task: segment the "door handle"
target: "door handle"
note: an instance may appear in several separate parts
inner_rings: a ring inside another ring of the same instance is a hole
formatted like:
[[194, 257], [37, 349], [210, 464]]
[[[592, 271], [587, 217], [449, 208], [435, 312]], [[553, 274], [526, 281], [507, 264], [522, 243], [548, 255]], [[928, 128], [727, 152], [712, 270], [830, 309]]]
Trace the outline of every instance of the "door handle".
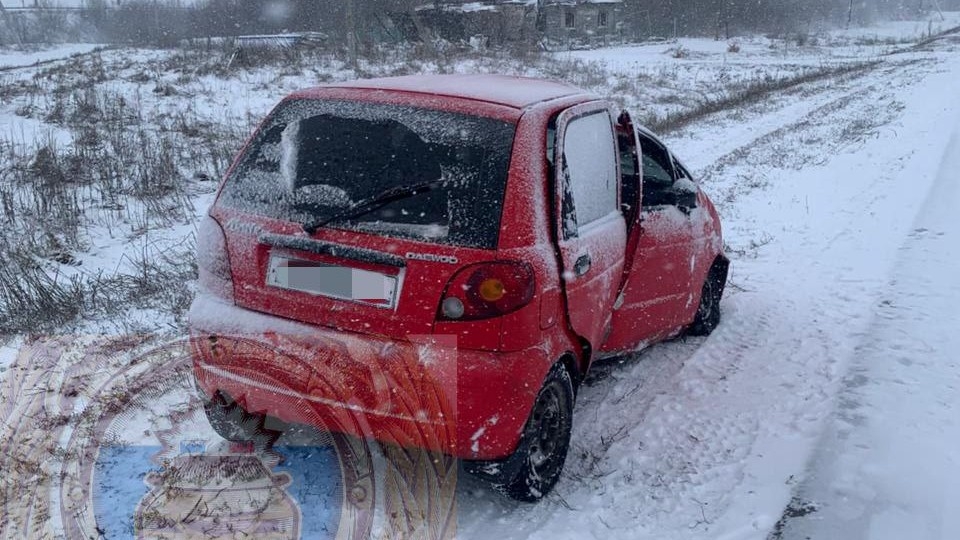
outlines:
[[577, 277], [580, 277], [586, 274], [590, 269], [592, 262], [592, 260], [589, 254], [585, 254], [578, 257], [574, 265], [574, 271]]

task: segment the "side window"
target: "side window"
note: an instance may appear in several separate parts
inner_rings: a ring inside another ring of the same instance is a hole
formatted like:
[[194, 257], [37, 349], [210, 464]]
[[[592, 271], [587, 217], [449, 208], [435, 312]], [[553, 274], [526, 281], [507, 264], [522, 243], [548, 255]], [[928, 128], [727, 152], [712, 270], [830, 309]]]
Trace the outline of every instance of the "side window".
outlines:
[[546, 157], [548, 164], [551, 168], [555, 166], [554, 158], [555, 154], [556, 138], [556, 118], [552, 118], [548, 126], [546, 136], [547, 141], [546, 150]]
[[638, 210], [636, 202], [639, 196], [640, 183], [639, 166], [636, 143], [630, 132], [619, 132], [618, 137], [618, 146], [620, 154], [620, 194], [621, 210], [625, 217], [628, 229], [633, 225], [635, 215]]
[[673, 163], [674, 169], [679, 179], [680, 178], [685, 178], [693, 180], [692, 176], [682, 164], [674, 158]]
[[563, 205], [563, 227], [565, 238], [574, 237], [583, 226], [617, 211], [618, 186], [617, 169], [618, 154], [612, 126], [609, 114], [605, 111], [574, 119], [567, 126], [563, 138], [562, 186], [564, 190]]
[[665, 195], [673, 186], [675, 179], [670, 157], [665, 148], [654, 140], [641, 134], [639, 135], [642, 153], [643, 173], [643, 188], [642, 207], [660, 206], [668, 203]]
[[637, 175], [637, 163], [635, 150], [635, 146], [632, 139], [626, 134], [620, 134], [618, 138], [619, 142], [620, 160], [621, 176], [624, 178], [629, 178]]

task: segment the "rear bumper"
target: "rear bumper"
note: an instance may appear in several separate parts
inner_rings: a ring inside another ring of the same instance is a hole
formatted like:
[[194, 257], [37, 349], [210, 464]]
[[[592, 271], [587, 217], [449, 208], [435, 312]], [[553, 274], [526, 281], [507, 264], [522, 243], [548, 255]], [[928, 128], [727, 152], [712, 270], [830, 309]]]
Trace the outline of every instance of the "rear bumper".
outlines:
[[227, 304], [212, 296], [200, 295], [190, 310], [191, 352], [198, 386], [209, 396], [218, 391], [225, 392], [249, 412], [264, 413], [287, 422], [310, 425], [408, 447], [426, 448], [466, 459], [500, 460], [513, 452], [542, 381], [552, 362], [545, 346], [507, 354], [457, 349], [455, 336], [421, 335], [402, 340], [350, 333], [290, 321]]

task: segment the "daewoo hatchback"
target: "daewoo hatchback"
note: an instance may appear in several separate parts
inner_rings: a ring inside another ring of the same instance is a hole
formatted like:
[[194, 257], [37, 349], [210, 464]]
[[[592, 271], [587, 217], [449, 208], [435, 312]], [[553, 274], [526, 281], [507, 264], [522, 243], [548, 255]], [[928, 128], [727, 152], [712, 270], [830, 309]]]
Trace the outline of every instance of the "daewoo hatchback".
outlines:
[[595, 359], [632, 351], [682, 332], [707, 335], [719, 322], [719, 304], [728, 271], [717, 212], [685, 168], [653, 134], [633, 122], [611, 102], [557, 82], [498, 76], [416, 76], [352, 82], [299, 91], [287, 97], [270, 113], [238, 155], [201, 227], [198, 258], [201, 290], [190, 312], [196, 382], [209, 399], [207, 411], [214, 427], [229, 439], [246, 436], [230, 412], [309, 424], [402, 446], [426, 448], [462, 458], [470, 471], [488, 478], [513, 498], [536, 501], [558, 480], [569, 446], [572, 413], [578, 385]]

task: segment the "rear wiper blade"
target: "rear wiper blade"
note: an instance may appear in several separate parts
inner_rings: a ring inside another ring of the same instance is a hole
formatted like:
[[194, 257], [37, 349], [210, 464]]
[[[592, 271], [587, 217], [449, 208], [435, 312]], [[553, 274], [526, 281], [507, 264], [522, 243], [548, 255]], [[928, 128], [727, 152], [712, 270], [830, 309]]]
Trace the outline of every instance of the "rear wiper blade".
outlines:
[[442, 185], [444, 181], [439, 179], [408, 185], [392, 187], [374, 196], [360, 201], [329, 216], [303, 224], [303, 230], [309, 234], [313, 234], [319, 229], [330, 223], [355, 218], [374, 211], [390, 203], [415, 196], [433, 190]]

